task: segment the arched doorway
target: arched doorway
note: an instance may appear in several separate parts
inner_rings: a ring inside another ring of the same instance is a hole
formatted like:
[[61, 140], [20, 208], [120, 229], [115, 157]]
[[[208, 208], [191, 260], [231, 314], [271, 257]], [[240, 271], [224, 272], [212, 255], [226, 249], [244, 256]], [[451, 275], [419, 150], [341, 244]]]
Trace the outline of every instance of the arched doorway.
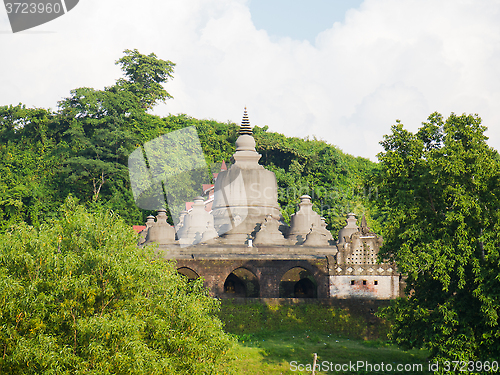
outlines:
[[231, 272], [226, 279], [224, 283], [224, 294], [228, 297], [239, 297], [258, 298], [260, 295], [260, 288], [257, 277], [254, 273], [247, 269], [242, 267], [240, 267]]
[[317, 298], [317, 283], [312, 273], [306, 269], [301, 267], [294, 267], [286, 272], [281, 279], [279, 286], [279, 298]]
[[199, 278], [199, 275], [193, 270], [187, 267], [182, 267], [178, 269], [177, 270], [178, 273], [187, 277], [189, 281], [195, 280], [195, 279]]

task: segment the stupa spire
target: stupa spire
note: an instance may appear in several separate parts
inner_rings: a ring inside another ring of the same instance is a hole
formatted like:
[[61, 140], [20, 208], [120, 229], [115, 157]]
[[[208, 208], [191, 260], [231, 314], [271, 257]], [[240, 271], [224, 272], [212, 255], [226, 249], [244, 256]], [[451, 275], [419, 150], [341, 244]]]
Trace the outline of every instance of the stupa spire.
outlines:
[[239, 134], [242, 135], [248, 135], [252, 136], [253, 134], [252, 130], [248, 116], [247, 112], [247, 108], [245, 106], [244, 111], [243, 118], [241, 124]]
[[[239, 135], [236, 141], [236, 152], [233, 156], [234, 160], [243, 160], [242, 157], [247, 160], [251, 160], [247, 158], [249, 157], [256, 162], [259, 160], [260, 156], [255, 149], [255, 141], [248, 117], [246, 108], [245, 106], [244, 113], [240, 128]], [[246, 153], [244, 154], [238, 153], [242, 151], [248, 151], [253, 154]], [[257, 157], [257, 159], [254, 158]]]

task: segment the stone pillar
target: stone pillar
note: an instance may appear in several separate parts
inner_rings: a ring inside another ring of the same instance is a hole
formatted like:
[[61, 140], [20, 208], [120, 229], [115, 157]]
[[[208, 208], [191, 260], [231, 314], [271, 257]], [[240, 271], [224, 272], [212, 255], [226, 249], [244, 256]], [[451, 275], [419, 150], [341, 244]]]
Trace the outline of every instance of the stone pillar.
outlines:
[[260, 276], [259, 280], [260, 288], [260, 298], [279, 298], [279, 286], [280, 282], [279, 273], [272, 267], [267, 267], [265, 266], [260, 269]]

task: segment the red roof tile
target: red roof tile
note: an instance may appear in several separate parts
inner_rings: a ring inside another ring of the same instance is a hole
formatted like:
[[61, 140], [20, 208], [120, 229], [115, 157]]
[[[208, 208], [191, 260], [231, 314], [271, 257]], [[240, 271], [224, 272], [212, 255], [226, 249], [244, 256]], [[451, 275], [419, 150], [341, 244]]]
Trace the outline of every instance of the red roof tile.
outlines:
[[209, 190], [209, 189], [214, 187], [214, 185], [212, 184], [202, 184], [203, 193], [207, 193], [205, 192]]

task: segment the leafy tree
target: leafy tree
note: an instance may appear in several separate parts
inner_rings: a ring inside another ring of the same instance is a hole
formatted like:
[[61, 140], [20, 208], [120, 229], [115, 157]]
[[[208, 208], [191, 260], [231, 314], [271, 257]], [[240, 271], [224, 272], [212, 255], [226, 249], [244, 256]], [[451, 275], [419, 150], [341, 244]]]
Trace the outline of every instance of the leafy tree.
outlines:
[[486, 144], [485, 128], [478, 116], [451, 114], [445, 122], [439, 113], [433, 113], [416, 134], [408, 132], [399, 121], [381, 143], [386, 151], [378, 155], [381, 163], [381, 197], [385, 202], [389, 218], [384, 235], [384, 245], [381, 253], [384, 259], [396, 262], [407, 277], [406, 298], [397, 300], [382, 313], [393, 322], [391, 338], [404, 348], [423, 347], [430, 349], [432, 359], [438, 361], [491, 361], [500, 358], [500, 335], [499, 324], [500, 302], [500, 169], [498, 153]]
[[18, 144], [0, 145], [0, 184], [0, 229], [4, 229], [13, 223], [25, 220], [37, 226], [48, 214], [57, 209], [56, 192], [52, 183], [54, 176], [54, 169], [59, 166], [56, 160], [43, 153], [35, 153], [32, 148]]
[[[133, 202], [129, 186], [127, 164], [128, 154], [138, 146], [137, 128], [151, 120], [146, 111], [159, 102], [171, 97], [161, 85], [172, 77], [174, 63], [156, 58], [154, 54], [144, 55], [135, 50], [124, 50], [125, 56], [116, 62], [122, 69], [126, 77], [118, 80], [116, 84], [103, 90], [97, 90], [90, 88], [79, 88], [71, 91], [71, 96], [59, 102], [59, 110], [57, 122], [59, 140], [58, 145], [59, 154], [65, 162], [65, 167], [61, 169], [61, 179], [67, 181], [65, 194], [72, 193], [82, 199], [97, 201], [101, 197], [112, 208], [117, 210], [130, 221], [144, 221], [137, 207], [128, 207], [119, 202]], [[122, 196], [117, 200], [116, 192]]]
[[125, 55], [115, 63], [119, 65], [127, 78], [118, 80], [116, 87], [132, 93], [138, 100], [142, 108], [147, 109], [151, 109], [154, 105], [173, 97], [163, 88], [162, 83], [166, 82], [169, 78], [173, 78], [173, 69], [175, 64], [170, 61], [161, 60], [153, 53], [146, 56], [142, 54], [136, 49], [132, 50], [124, 50]]
[[[208, 164], [213, 174], [218, 172], [222, 161], [229, 162], [234, 151], [234, 143], [238, 136], [238, 125], [230, 123], [221, 123], [211, 120], [198, 120], [186, 115], [170, 116], [162, 118], [146, 113], [154, 105], [171, 97], [161, 85], [173, 76], [173, 62], [158, 59], [155, 54], [143, 55], [136, 50], [125, 50], [125, 56], [115, 62], [121, 67], [125, 77], [117, 80], [114, 85], [100, 90], [85, 87], [72, 90], [70, 96], [60, 101], [57, 111], [18, 106], [0, 107], [0, 142], [11, 148], [0, 150], [0, 156], [5, 155], [5, 160], [0, 159], [0, 192], [4, 192], [0, 205], [0, 213], [5, 221], [0, 228], [15, 220], [26, 220], [30, 224], [36, 225], [38, 218], [52, 213], [70, 193], [83, 201], [95, 201], [118, 213], [130, 224], [143, 223], [151, 211], [141, 210], [134, 203], [128, 173], [128, 157], [134, 149], [166, 133], [195, 125]], [[343, 226], [346, 213], [355, 210], [358, 214], [376, 212], [373, 204], [363, 197], [367, 179], [376, 165], [365, 159], [355, 158], [320, 140], [292, 138], [255, 126], [254, 131], [258, 150], [263, 156], [259, 162], [276, 173], [279, 190], [279, 200], [286, 222], [296, 210], [300, 195], [307, 194], [312, 196], [315, 208], [324, 217], [333, 233]], [[373, 215], [374, 228], [379, 228], [380, 215]], [[30, 163], [34, 155], [39, 159]], [[32, 190], [29, 181], [35, 182]], [[38, 205], [31, 209], [33, 201]]]
[[21, 224], [0, 236], [0, 373], [19, 374], [214, 374], [224, 360], [233, 340], [222, 331], [221, 323], [215, 315], [219, 307], [218, 301], [209, 297], [200, 280], [190, 282], [175, 271], [172, 264], [158, 259], [152, 248], [137, 248], [135, 234], [120, 218], [108, 211], [89, 212], [69, 199], [61, 209], [61, 218], [36, 228]]
[[17, 142], [22, 142], [31, 145], [38, 143], [46, 148], [50, 146], [52, 137], [50, 126], [54, 119], [54, 113], [50, 110], [39, 108], [26, 108], [26, 106], [20, 104], [15, 106], [0, 106], [0, 143]]
[[[117, 174], [126, 175], [126, 165], [128, 154], [135, 144], [133, 133], [127, 129], [128, 113], [133, 108], [133, 101], [129, 102], [130, 106], [122, 104], [132, 97], [129, 93], [114, 93], [86, 88], [81, 88], [72, 91], [72, 96], [60, 103], [60, 121], [64, 124], [62, 138], [63, 142], [59, 143], [59, 152], [64, 155], [67, 163], [64, 171], [72, 184], [79, 183], [81, 189], [88, 186], [93, 200], [97, 200], [104, 184]], [[78, 195], [82, 196], [86, 192], [81, 190]], [[117, 96], [121, 96], [123, 100], [118, 100]], [[118, 102], [119, 106], [114, 105]]]
[[0, 107], [0, 226], [0, 230], [15, 222], [24, 220], [34, 225], [38, 225], [40, 221], [58, 207], [56, 190], [53, 182], [55, 170], [60, 167], [60, 162], [52, 153], [54, 143], [50, 136], [50, 128], [54, 115], [51, 111], [35, 108], [29, 109], [22, 105]]

